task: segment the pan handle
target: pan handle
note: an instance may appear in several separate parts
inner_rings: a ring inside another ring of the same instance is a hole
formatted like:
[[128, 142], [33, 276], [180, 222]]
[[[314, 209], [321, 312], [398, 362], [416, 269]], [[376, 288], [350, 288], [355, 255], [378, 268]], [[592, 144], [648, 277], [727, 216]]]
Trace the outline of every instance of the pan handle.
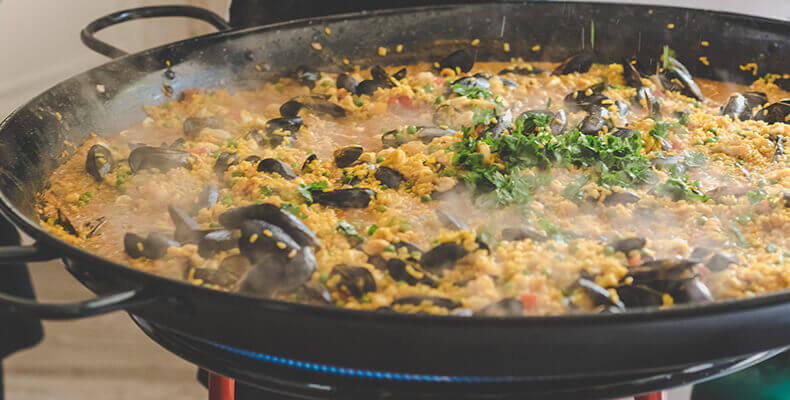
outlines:
[[[0, 314], [7, 313], [21, 313], [33, 318], [51, 320], [62, 320], [82, 318], [103, 314], [124, 309], [128, 309], [150, 304], [161, 299], [160, 297], [138, 289], [134, 289], [111, 294], [99, 296], [95, 298], [79, 302], [55, 304], [51, 303], [42, 303], [26, 298], [0, 292]], [[52, 260], [59, 257], [45, 247], [34, 244], [29, 246], [0, 246], [0, 269], [7, 267], [19, 267], [20, 263]]]
[[119, 11], [99, 18], [88, 24], [81, 32], [81, 41], [89, 48], [100, 54], [113, 58], [118, 58], [129, 54], [95, 37], [95, 33], [107, 27], [128, 21], [161, 17], [184, 17], [202, 20], [211, 24], [220, 31], [231, 29], [230, 24], [214, 12], [203, 8], [191, 6], [149, 6]]

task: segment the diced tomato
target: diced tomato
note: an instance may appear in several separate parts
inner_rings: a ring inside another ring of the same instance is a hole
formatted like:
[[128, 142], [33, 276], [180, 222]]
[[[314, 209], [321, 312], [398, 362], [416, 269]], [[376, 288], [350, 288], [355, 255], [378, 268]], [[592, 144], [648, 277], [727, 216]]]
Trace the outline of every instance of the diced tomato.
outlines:
[[412, 101], [410, 97], [403, 95], [402, 96], [394, 97], [390, 97], [388, 101], [388, 104], [397, 105], [404, 107], [409, 108], [412, 106]]
[[189, 100], [192, 95], [199, 92], [199, 89], [195, 88], [189, 88], [191, 89], [186, 89], [182, 92], [183, 94], [183, 100], [187, 101], [188, 100]]
[[673, 149], [679, 150], [682, 146], [682, 142], [678, 139], [676, 138], [672, 140], [672, 145]]
[[522, 294], [520, 298], [522, 303], [525, 310], [531, 310], [535, 308], [537, 304], [537, 295], [530, 293], [524, 293], [526, 294]]
[[445, 78], [441, 77], [436, 77], [433, 82], [440, 86], [444, 84], [445, 80]]
[[628, 265], [631, 266], [636, 266], [641, 264], [641, 257], [638, 255], [640, 254], [635, 254], [628, 259]]
[[344, 98], [349, 92], [345, 88], [341, 88], [337, 90], [337, 98], [340, 99]]
[[187, 150], [187, 152], [193, 154], [197, 155], [204, 154], [208, 154], [209, 152], [208, 148], [204, 147], [200, 147], [202, 148], [195, 148]]

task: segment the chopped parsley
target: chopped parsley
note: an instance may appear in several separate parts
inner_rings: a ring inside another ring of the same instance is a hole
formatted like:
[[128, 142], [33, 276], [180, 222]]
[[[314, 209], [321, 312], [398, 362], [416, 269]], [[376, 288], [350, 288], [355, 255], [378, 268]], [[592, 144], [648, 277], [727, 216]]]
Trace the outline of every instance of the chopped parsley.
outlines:
[[315, 182], [308, 185], [304, 185], [300, 184], [297, 189], [298, 193], [301, 194], [308, 203], [314, 203], [313, 192], [319, 192], [324, 190], [328, 187], [328, 183], [325, 181], [318, 181], [320, 182]]
[[673, 177], [658, 185], [657, 188], [658, 193], [670, 198], [675, 201], [686, 200], [686, 201], [697, 200], [705, 202], [708, 200], [708, 196], [700, 193], [698, 190], [699, 182], [690, 182], [687, 176], [682, 178], [678, 177]]
[[263, 195], [266, 197], [268, 197], [272, 195], [273, 193], [273, 191], [271, 187], [267, 185], [263, 186], [259, 189], [259, 194]]
[[707, 157], [704, 153], [697, 151], [689, 152], [685, 158], [684, 163], [687, 167], [694, 168], [703, 167], [707, 162]]
[[343, 220], [341, 220], [336, 223], [334, 227], [335, 231], [339, 232], [343, 234], [351, 241], [356, 245], [360, 243], [365, 240], [356, 230], [355, 226]]
[[491, 92], [488, 90], [483, 88], [472, 86], [468, 86], [460, 84], [455, 84], [451, 86], [452, 92], [460, 96], [469, 98], [470, 99], [480, 99], [493, 100]]

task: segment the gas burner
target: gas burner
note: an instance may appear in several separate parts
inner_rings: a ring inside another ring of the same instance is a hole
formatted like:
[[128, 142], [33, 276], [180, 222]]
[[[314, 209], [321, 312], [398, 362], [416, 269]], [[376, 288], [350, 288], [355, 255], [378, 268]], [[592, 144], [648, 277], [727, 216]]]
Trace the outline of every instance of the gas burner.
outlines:
[[519, 377], [445, 376], [387, 371], [370, 371], [316, 363], [305, 360], [295, 360], [276, 355], [256, 353], [193, 337], [161, 326], [132, 315], [134, 322], [153, 340], [175, 354], [202, 367], [280, 396], [284, 399], [373, 399], [378, 398], [397, 399], [401, 398], [464, 399], [521, 399], [526, 397], [576, 400], [581, 399], [609, 399], [641, 393], [646, 393], [714, 378], [752, 366], [786, 350], [785, 348], [665, 371], [612, 376], [561, 376]]

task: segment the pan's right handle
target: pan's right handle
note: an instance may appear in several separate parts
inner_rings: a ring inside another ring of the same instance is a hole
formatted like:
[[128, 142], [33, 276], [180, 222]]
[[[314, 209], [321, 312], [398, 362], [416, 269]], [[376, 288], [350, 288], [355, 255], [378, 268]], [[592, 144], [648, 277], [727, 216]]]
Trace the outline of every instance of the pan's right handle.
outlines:
[[149, 6], [120, 11], [107, 15], [95, 20], [86, 26], [81, 32], [81, 41], [89, 48], [101, 54], [111, 58], [118, 58], [129, 54], [95, 37], [95, 33], [107, 27], [128, 21], [161, 17], [184, 17], [202, 20], [211, 24], [220, 31], [231, 29], [230, 24], [214, 12], [203, 8], [191, 6]]
[[[99, 296], [95, 298], [79, 302], [55, 304], [51, 303], [42, 303], [29, 299], [0, 292], [0, 313], [21, 313], [33, 318], [51, 320], [62, 320], [83, 318], [147, 305], [162, 300], [160, 296], [152, 294], [140, 289], [133, 289], [111, 294]], [[55, 252], [37, 244], [26, 246], [0, 246], [0, 270], [7, 267], [18, 267], [22, 263], [45, 261], [58, 258]]]

